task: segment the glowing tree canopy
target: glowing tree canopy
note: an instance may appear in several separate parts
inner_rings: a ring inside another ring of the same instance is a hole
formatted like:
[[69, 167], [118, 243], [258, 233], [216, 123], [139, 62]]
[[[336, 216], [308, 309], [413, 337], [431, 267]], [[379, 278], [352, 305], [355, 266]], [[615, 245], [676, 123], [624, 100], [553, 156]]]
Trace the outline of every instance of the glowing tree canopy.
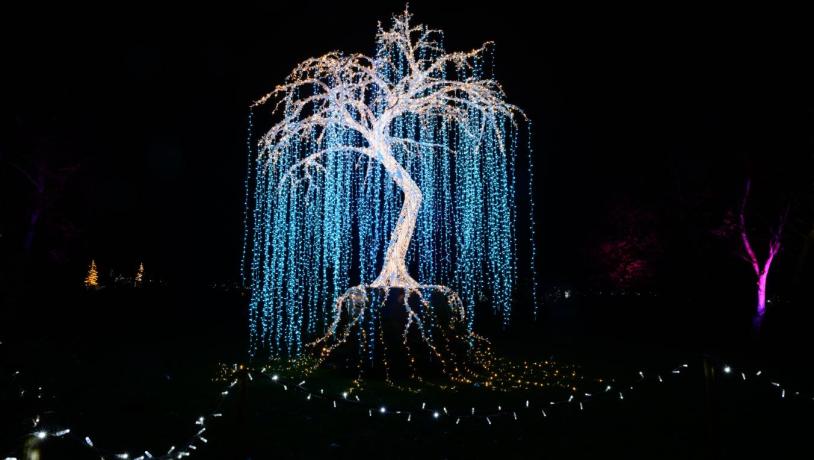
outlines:
[[94, 259], [92, 260], [90, 265], [89, 270], [84, 280], [84, 284], [86, 288], [98, 288], [98, 274]]
[[276, 124], [258, 140], [256, 152], [250, 141], [250, 177], [247, 183], [247, 265], [249, 269], [252, 353], [265, 352], [275, 355], [296, 355], [302, 351], [302, 337], [323, 333], [331, 321], [333, 300], [353, 284], [363, 283], [366, 288], [411, 290], [439, 285], [422, 285], [416, 280], [447, 285], [459, 292], [471, 330], [476, 303], [487, 298], [503, 321], [508, 324], [516, 274], [515, 251], [515, 180], [518, 108], [506, 102], [503, 90], [491, 76], [490, 43], [469, 52], [445, 52], [442, 31], [411, 25], [408, 11], [394, 18], [391, 30], [378, 29], [376, 56], [333, 52], [301, 62], [282, 83], [252, 106], [270, 106]]

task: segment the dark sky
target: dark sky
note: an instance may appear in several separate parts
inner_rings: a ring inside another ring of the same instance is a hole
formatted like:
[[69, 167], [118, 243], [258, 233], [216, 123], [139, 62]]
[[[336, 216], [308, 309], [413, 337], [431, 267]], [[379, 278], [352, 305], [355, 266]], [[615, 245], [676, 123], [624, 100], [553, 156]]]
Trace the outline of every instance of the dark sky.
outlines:
[[[275, 86], [299, 61], [334, 49], [372, 53], [377, 22], [404, 8], [402, 2], [379, 1], [370, 6], [349, 2], [263, 2], [250, 5], [193, 3], [185, 7], [139, 2], [128, 5], [90, 6], [37, 4], [2, 13], [2, 156], [27, 169], [44, 157], [51, 169], [77, 165], [52, 208], [52, 220], [70, 224], [72, 237], [65, 256], [69, 262], [83, 266], [91, 256], [106, 265], [127, 271], [139, 261], [167, 277], [192, 276], [208, 279], [236, 279], [240, 257], [247, 104]], [[607, 217], [608, 204], [618, 199], [659, 211], [680, 205], [690, 209], [712, 190], [726, 190], [732, 196], [716, 195], [721, 202], [738, 195], [744, 175], [766, 176], [765, 184], [810, 183], [811, 173], [800, 169], [798, 159], [812, 157], [811, 28], [802, 12], [734, 9], [590, 7], [531, 6], [530, 2], [495, 1], [488, 9], [471, 2], [412, 1], [414, 19], [445, 31], [448, 49], [470, 49], [489, 39], [496, 42], [497, 78], [504, 84], [509, 100], [525, 110], [533, 121], [544, 273], [553, 278], [578, 274], [579, 254]], [[4, 163], [4, 239], [17, 238], [28, 198], [26, 184]]]

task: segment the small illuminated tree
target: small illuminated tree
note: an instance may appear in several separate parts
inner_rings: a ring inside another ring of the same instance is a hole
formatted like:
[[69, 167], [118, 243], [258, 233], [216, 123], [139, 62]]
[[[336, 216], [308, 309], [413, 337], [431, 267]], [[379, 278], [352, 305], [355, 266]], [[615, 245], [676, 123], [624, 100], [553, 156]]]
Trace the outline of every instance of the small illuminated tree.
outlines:
[[140, 287], [143, 283], [143, 279], [144, 271], [143, 263], [140, 263], [140, 264], [135, 275], [134, 282], [134, 283], [136, 287]]
[[[367, 300], [367, 290], [404, 289], [405, 298], [429, 289], [443, 293], [471, 329], [475, 302], [489, 294], [496, 312], [508, 323], [515, 270], [514, 253], [514, 126], [522, 111], [507, 102], [499, 82], [484, 74], [490, 43], [468, 52], [445, 52], [442, 31], [411, 25], [409, 11], [394, 17], [391, 29], [378, 28], [376, 56], [333, 52], [301, 62], [278, 87], [252, 104], [253, 109], [267, 104], [278, 121], [259, 139], [256, 167], [253, 240], [251, 317], [253, 348], [267, 345], [281, 354], [298, 354], [301, 328], [316, 332], [314, 304], [321, 304], [351, 269], [349, 260], [357, 256], [363, 283], [348, 290], [335, 301], [336, 318], [346, 301], [359, 306]], [[413, 250], [421, 274], [454, 281], [464, 300], [443, 284], [421, 284], [410, 274], [408, 259]], [[375, 279], [365, 284], [370, 268], [378, 264], [377, 239], [391, 228]], [[354, 195], [370, 200], [367, 209], [350, 201]], [[382, 219], [399, 205], [395, 225]], [[357, 250], [350, 243], [354, 225], [360, 236]], [[418, 227], [421, 240], [417, 250], [409, 248]], [[409, 310], [408, 325], [421, 323]], [[378, 179], [378, 167], [384, 171], [385, 180]], [[393, 201], [400, 190], [401, 203]]]
[[95, 262], [96, 261], [92, 260], [90, 265], [89, 270], [84, 280], [84, 284], [86, 288], [91, 289], [95, 289], [99, 287], [98, 280], [98, 274]]

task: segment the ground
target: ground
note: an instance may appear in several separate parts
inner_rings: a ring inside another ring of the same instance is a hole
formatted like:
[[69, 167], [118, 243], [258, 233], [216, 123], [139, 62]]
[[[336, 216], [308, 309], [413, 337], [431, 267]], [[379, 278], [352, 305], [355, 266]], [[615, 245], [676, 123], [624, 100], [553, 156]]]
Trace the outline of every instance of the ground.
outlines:
[[[227, 398], [219, 396], [224, 383], [216, 381], [219, 363], [240, 363], [245, 349], [245, 300], [239, 292], [198, 289], [145, 288], [48, 293], [11, 299], [2, 322], [0, 399], [3, 403], [1, 455], [23, 442], [30, 420], [21, 418], [40, 402], [19, 402], [10, 390], [18, 383], [43, 385], [51, 420], [91, 437], [95, 445], [118, 452], [140, 453], [147, 448], [155, 455], [195, 434], [197, 417], [211, 411], [222, 399], [222, 417], [206, 425], [208, 443], [195, 454], [202, 458], [371, 458], [542, 458], [546, 457], [713, 458], [792, 457], [809, 450], [807, 440], [814, 401], [779, 397], [771, 386], [744, 383], [719, 374], [714, 380], [704, 378], [703, 360], [717, 364], [727, 360], [752, 371], [760, 367], [804, 390], [812, 388], [810, 375], [784, 370], [804, 368], [770, 353], [785, 348], [780, 337], [764, 347], [768, 352], [733, 355], [720, 342], [752, 343], [736, 323], [714, 340], [723, 322], [687, 330], [654, 307], [667, 303], [659, 297], [579, 298], [550, 302], [537, 324], [526, 322], [509, 334], [493, 333], [498, 351], [515, 359], [551, 360], [576, 365], [586, 378], [585, 391], [597, 377], [635, 384], [638, 370], [643, 369], [651, 379], [625, 394], [624, 400], [596, 393], [581, 412], [574, 404], [549, 411], [548, 418], [520, 409], [518, 422], [509, 417], [496, 418], [491, 425], [480, 419], [457, 424], [449, 417], [417, 417], [408, 423], [403, 416], [369, 416], [367, 407], [341, 404], [335, 410], [329, 401], [306, 400], [305, 396], [260, 377], [238, 384]], [[423, 398], [438, 406], [443, 394], [401, 395], [371, 383], [364, 401], [377, 400], [390, 407], [416, 407]], [[460, 409], [472, 399], [479, 408], [499, 404], [521, 406], [527, 395], [484, 393], [445, 398]], [[86, 449], [72, 442], [53, 440], [41, 445], [46, 458], [97, 458]], [[348, 380], [323, 372], [312, 380], [317, 387], [342, 388]], [[659, 384], [651, 376], [684, 362], [688, 370]], [[645, 330], [624, 320], [629, 314], [650, 315], [652, 329]], [[550, 390], [539, 393], [539, 400], [559, 398], [562, 393]], [[24, 371], [25, 379], [12, 382], [8, 376], [15, 368]], [[790, 323], [774, 334], [784, 337], [794, 325]], [[697, 336], [709, 332], [704, 344]]]

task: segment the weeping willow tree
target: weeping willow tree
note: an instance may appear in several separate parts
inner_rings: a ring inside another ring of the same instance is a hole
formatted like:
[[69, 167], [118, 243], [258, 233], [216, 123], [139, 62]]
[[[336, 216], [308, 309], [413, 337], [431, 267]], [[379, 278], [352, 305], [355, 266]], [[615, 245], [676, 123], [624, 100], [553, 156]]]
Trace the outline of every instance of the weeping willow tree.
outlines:
[[[516, 276], [515, 177], [519, 108], [506, 102], [503, 89], [491, 76], [491, 43], [467, 52], [445, 52], [442, 31], [410, 24], [411, 14], [407, 11], [394, 17], [389, 31], [379, 25], [375, 56], [333, 52], [301, 62], [280, 85], [254, 103], [250, 114], [268, 106], [275, 123], [250, 150], [251, 177], [247, 181], [247, 257], [244, 265], [249, 267], [251, 348], [252, 355], [296, 356], [302, 352], [304, 338], [336, 334], [341, 311], [356, 306], [350, 316], [376, 318], [376, 308], [367, 308], [370, 292], [399, 289], [426, 302], [427, 290], [441, 293], [452, 307], [453, 319], [472, 331], [476, 304], [487, 298], [498, 316], [508, 325]], [[411, 327], [422, 328], [428, 320], [404, 302], [407, 313], [405, 336]], [[374, 330], [365, 335], [374, 348]]]

